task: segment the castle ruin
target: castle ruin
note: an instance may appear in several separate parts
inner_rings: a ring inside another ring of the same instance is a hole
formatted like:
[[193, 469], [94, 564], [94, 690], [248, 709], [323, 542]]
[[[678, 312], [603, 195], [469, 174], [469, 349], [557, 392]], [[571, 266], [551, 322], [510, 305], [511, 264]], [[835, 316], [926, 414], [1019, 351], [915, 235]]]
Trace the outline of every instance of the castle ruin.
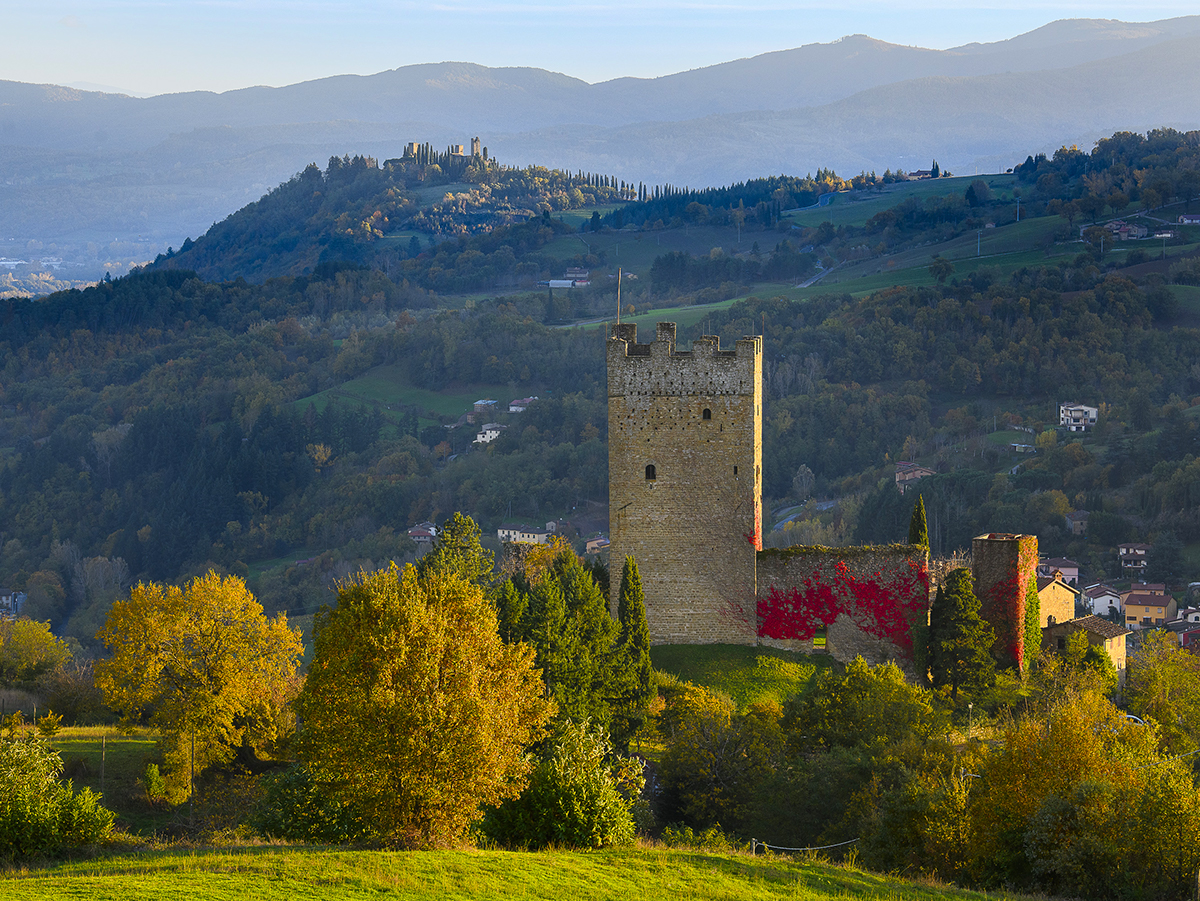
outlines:
[[[627, 554], [637, 559], [645, 592], [651, 640], [657, 643], [727, 642], [752, 644], [756, 641], [755, 584], [756, 553], [761, 547], [761, 506], [762, 338], [748, 337], [738, 341], [734, 350], [721, 350], [718, 336], [705, 336], [694, 341], [690, 351], [677, 350], [675, 323], [659, 323], [652, 344], [638, 344], [636, 324], [617, 324], [607, 342], [609, 413], [610, 556], [617, 567]], [[611, 600], [615, 608], [619, 584], [614, 580]]]
[[[654, 643], [741, 643], [812, 650], [814, 636], [823, 635], [827, 652], [844, 661], [860, 654], [871, 661], [894, 660], [912, 673], [921, 630], [927, 625], [931, 598], [928, 550], [922, 546], [762, 549], [762, 337], [743, 337], [733, 350], [722, 350], [717, 336], [701, 336], [689, 350], [677, 350], [675, 323], [658, 323], [653, 343], [638, 343], [636, 324], [615, 324], [608, 339], [610, 562], [617, 571], [626, 555], [636, 558], [642, 578], [650, 637]], [[997, 629], [999, 656], [1020, 666], [1024, 650], [1027, 572], [1037, 563], [1036, 537], [1004, 535], [975, 540], [977, 590], [984, 601], [984, 614]], [[612, 580], [610, 602], [615, 614], [620, 580]]]

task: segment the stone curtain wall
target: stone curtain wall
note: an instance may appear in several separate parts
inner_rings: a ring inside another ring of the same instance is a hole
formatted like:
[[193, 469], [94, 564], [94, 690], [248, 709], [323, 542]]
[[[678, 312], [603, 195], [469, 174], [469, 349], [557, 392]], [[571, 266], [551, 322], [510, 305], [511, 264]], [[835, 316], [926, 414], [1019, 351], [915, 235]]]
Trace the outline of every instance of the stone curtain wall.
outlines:
[[1038, 561], [1038, 545], [1036, 536], [1005, 533], [990, 533], [974, 539], [972, 545], [972, 569], [975, 581], [975, 591], [981, 602], [981, 615], [994, 627], [997, 638], [992, 652], [1002, 666], [1024, 667], [1027, 655], [1036, 656], [1037, 644], [1025, 648], [1034, 633], [1026, 628], [1027, 610], [1036, 618], [1036, 569]]
[[[651, 640], [656, 643], [755, 643], [755, 614], [755, 552], [761, 545], [761, 337], [741, 339], [734, 350], [721, 350], [718, 338], [707, 336], [693, 342], [691, 351], [676, 350], [674, 323], [659, 323], [653, 344], [638, 344], [636, 324], [617, 325], [608, 341], [610, 560], [615, 574], [627, 554], [636, 558], [643, 583]], [[620, 578], [612, 578], [611, 603], [615, 612]]]
[[913, 674], [929, 615], [930, 589], [927, 549], [911, 545], [886, 546], [830, 548], [806, 546], [761, 551], [758, 555], [757, 633], [761, 642], [778, 646], [811, 646], [812, 637], [822, 628], [826, 630], [826, 651], [845, 663], [860, 655], [870, 662], [893, 660]]

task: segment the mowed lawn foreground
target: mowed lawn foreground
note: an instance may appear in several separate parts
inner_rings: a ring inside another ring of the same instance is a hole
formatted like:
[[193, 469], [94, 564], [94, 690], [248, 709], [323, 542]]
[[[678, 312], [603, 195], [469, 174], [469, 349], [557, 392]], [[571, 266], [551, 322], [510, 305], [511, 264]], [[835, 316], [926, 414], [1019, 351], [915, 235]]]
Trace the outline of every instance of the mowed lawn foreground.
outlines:
[[252, 899], [354, 899], [368, 897], [463, 899], [630, 899], [634, 901], [665, 899], [885, 899], [964, 899], [1005, 897], [909, 883], [896, 878], [818, 863], [802, 863], [783, 858], [661, 849], [533, 853], [490, 851], [386, 852], [268, 846], [230, 849], [150, 851], [26, 869], [0, 870], [0, 895], [5, 901], [71, 899], [245, 901]]

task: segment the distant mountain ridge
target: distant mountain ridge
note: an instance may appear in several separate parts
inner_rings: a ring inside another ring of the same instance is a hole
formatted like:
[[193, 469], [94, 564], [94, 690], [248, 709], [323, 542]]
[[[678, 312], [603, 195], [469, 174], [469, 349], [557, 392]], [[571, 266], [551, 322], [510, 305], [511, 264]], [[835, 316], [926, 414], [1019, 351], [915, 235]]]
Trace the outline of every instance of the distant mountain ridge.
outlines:
[[1014, 154], [1097, 137], [1121, 128], [1200, 127], [1200, 101], [1190, 60], [1200, 59], [1200, 15], [1146, 23], [1080, 19], [1055, 22], [1008, 40], [941, 51], [895, 45], [858, 35], [650, 79], [621, 78], [596, 84], [536, 68], [492, 68], [457, 61], [408, 66], [368, 76], [342, 75], [279, 88], [252, 87], [220, 94], [197, 92], [143, 98], [0, 81], [0, 216], [0, 237], [98, 241], [135, 232], [171, 244], [200, 231], [312, 162], [347, 153], [399, 156], [405, 142], [459, 143], [476, 134], [502, 160], [605, 171], [629, 180], [703, 185], [780, 172], [926, 167], [934, 156], [953, 171], [1012, 163]]

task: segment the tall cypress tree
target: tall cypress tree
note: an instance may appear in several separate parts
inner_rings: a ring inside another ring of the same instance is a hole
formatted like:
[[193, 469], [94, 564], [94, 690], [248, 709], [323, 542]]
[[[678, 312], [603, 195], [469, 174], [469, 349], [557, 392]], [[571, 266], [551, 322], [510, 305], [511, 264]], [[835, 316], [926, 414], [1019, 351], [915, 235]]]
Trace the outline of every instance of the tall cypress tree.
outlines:
[[922, 546], [928, 549], [929, 545], [927, 522], [925, 508], [923, 502], [923, 496], [919, 495], [914, 507], [910, 522], [908, 544]]
[[651, 702], [656, 691], [649, 651], [650, 644], [644, 594], [637, 564], [632, 556], [626, 556], [622, 571], [619, 593], [618, 618], [621, 628], [619, 641], [626, 660], [630, 679], [629, 694], [622, 700], [626, 717], [633, 723]]
[[981, 603], [974, 590], [973, 579], [970, 569], [960, 568], [951, 571], [937, 591], [930, 615], [928, 659], [932, 681], [935, 687], [949, 687], [952, 699], [956, 700], [960, 688], [970, 692], [988, 687], [995, 682], [995, 664], [990, 650], [995, 640], [994, 630], [980, 615]]

